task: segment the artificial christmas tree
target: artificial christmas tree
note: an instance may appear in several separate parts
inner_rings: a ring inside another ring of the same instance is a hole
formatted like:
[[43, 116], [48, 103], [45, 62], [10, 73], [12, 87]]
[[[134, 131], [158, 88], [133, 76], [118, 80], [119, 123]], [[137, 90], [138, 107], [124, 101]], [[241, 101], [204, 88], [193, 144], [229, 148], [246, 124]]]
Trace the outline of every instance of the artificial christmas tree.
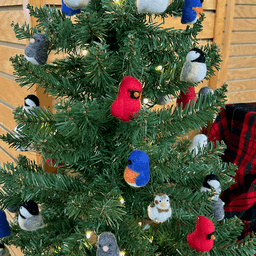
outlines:
[[[35, 231], [28, 232], [20, 228], [17, 222], [11, 223], [11, 236], [4, 240], [4, 244], [20, 246], [25, 255], [97, 255], [97, 242], [92, 242], [85, 234], [92, 232], [98, 237], [105, 232], [113, 233], [121, 255], [199, 255], [187, 242], [187, 235], [195, 230], [197, 216], [203, 216], [213, 222], [216, 240], [207, 255], [244, 255], [253, 254], [256, 245], [254, 236], [249, 236], [240, 242], [236, 241], [242, 230], [242, 221], [235, 217], [218, 222], [214, 216], [212, 202], [207, 198], [213, 195], [214, 191], [203, 193], [199, 191], [207, 174], [219, 175], [222, 190], [227, 189], [233, 182], [236, 167], [222, 162], [220, 156], [224, 152], [225, 144], [209, 144], [195, 155], [187, 149], [192, 141], [179, 138], [192, 130], [202, 127], [218, 113], [220, 107], [225, 107], [226, 85], [203, 97], [184, 106], [165, 108], [159, 111], [150, 110], [161, 98], [168, 95], [176, 96], [199, 84], [179, 80], [188, 52], [198, 46], [197, 35], [203, 28], [204, 14], [199, 18], [195, 24], [185, 30], [163, 29], [153, 22], [151, 14], [137, 12], [136, 0], [91, 0], [88, 6], [76, 15], [75, 22], [55, 7], [34, 8], [29, 5], [30, 14], [38, 19], [38, 25], [34, 28], [14, 24], [14, 31], [19, 39], [30, 38], [36, 33], [43, 33], [49, 41], [48, 53], [54, 50], [66, 53], [66, 57], [44, 65], [33, 65], [22, 55], [11, 58], [20, 87], [27, 85], [33, 86], [38, 85], [57, 100], [54, 113], [46, 109], [24, 111], [19, 107], [14, 113], [18, 127], [22, 127], [22, 136], [18, 138], [11, 134], [0, 136], [13, 147], [29, 147], [41, 154], [44, 160], [53, 159], [56, 166], [62, 164], [57, 174], [45, 173], [43, 167], [21, 156], [17, 164], [5, 163], [0, 172], [0, 180], [7, 195], [1, 193], [0, 200], [2, 209], [32, 200], [40, 205], [42, 216], [45, 226]], [[121, 82], [126, 75], [138, 80], [143, 88], [139, 97], [148, 99], [148, 104], [136, 110], [131, 119], [122, 121], [111, 114], [111, 106], [116, 99]], [[150, 179], [146, 185], [139, 187], [130, 186], [124, 179], [124, 171], [130, 154], [136, 150], [144, 151], [149, 159]], [[157, 224], [149, 219], [147, 210], [153, 198], [160, 193], [167, 195], [171, 203], [171, 218]], [[206, 79], [214, 75], [214, 71], [219, 68], [220, 58], [217, 45], [209, 44], [199, 48], [205, 53], [207, 69]], [[160, 16], [164, 18], [168, 15], [182, 15], [183, 1], [174, 0]], [[156, 69], [159, 65], [163, 67], [160, 72]], [[87, 54], [81, 55], [84, 50]]]

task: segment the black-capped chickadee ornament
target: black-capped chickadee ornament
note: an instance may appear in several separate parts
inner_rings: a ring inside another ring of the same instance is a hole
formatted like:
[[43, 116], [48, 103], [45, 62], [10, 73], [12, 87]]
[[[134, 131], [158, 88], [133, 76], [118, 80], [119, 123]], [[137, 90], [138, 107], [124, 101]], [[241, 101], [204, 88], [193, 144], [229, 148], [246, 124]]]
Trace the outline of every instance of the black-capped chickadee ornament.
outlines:
[[194, 48], [189, 51], [189, 52], [186, 57], [186, 61], [183, 66], [180, 78], [180, 81], [190, 82], [193, 83], [197, 83], [201, 81], [205, 78], [207, 71], [207, 67], [205, 61], [205, 55], [203, 51], [198, 48]]
[[31, 39], [30, 38], [30, 42], [25, 49], [25, 58], [30, 62], [35, 65], [42, 65], [46, 64], [48, 57], [47, 53], [50, 43], [49, 45], [49, 41], [44, 34], [40, 33], [35, 33]]
[[211, 191], [215, 194], [213, 195], [215, 196], [211, 197], [212, 205], [214, 207], [213, 212], [213, 214], [217, 220], [218, 221], [222, 220], [223, 219], [225, 215], [224, 208], [224, 203], [219, 197], [221, 193], [221, 188], [220, 181], [218, 176], [214, 174], [210, 174], [206, 176], [204, 180], [203, 185], [201, 188], [201, 192]]
[[108, 232], [104, 232], [99, 236], [98, 240], [98, 244], [96, 256], [119, 256], [119, 250], [115, 236], [112, 233]]
[[159, 14], [165, 11], [167, 8], [169, 4], [169, 0], [137, 0], [137, 8], [139, 13], [150, 13]]
[[203, 148], [207, 146], [208, 142], [208, 137], [206, 135], [202, 134], [199, 134], [195, 136], [192, 141], [191, 145], [189, 146], [189, 150], [195, 157], [198, 153], [199, 149], [200, 148], [202, 152]]
[[8, 248], [3, 244], [0, 244], [0, 256], [11, 256], [11, 255]]
[[163, 193], [161, 193], [155, 196], [154, 203], [148, 206], [148, 215], [150, 219], [157, 223], [161, 223], [166, 221], [166, 220], [172, 216], [172, 210], [170, 206], [170, 201], [169, 196]]
[[39, 211], [38, 205], [32, 200], [27, 201], [29, 202], [24, 202], [21, 206], [19, 210], [18, 221], [20, 228], [27, 231], [34, 231], [45, 227], [45, 225], [43, 221], [43, 219]]

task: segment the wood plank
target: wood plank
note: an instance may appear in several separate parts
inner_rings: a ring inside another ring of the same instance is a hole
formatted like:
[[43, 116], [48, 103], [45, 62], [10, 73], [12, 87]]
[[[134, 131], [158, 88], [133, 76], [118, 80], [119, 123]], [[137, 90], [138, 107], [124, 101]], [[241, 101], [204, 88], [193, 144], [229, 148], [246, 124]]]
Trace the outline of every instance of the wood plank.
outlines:
[[234, 14], [235, 4], [235, 0], [227, 0], [226, 5], [225, 11], [225, 15], [224, 32], [222, 44], [222, 56], [221, 71], [219, 75], [218, 81], [218, 85], [222, 85], [227, 79], [228, 61], [229, 60], [230, 48], [232, 32], [233, 23], [234, 19], [233, 20]]
[[23, 5], [23, 0], [0, 0], [0, 6], [12, 6], [16, 5], [15, 6], [19, 5]]
[[236, 0], [236, 4], [241, 4], [245, 5], [248, 4], [249, 5], [256, 4], [256, 0]]
[[28, 90], [27, 91], [28, 87], [21, 87], [14, 81], [8, 79], [4, 77], [0, 76], [0, 89], [1, 93], [0, 95], [0, 99], [6, 102], [16, 108], [19, 106], [22, 106], [24, 103], [24, 98], [29, 94], [36, 94], [32, 88]]
[[256, 19], [247, 19], [241, 18], [243, 19], [234, 19], [233, 27], [233, 31], [255, 31], [256, 23]]
[[0, 149], [0, 163], [4, 163], [8, 162], [12, 163], [13, 161], [13, 159], [7, 154], [6, 153], [4, 150]]
[[[222, 55], [222, 45], [223, 37], [224, 33], [223, 33], [225, 21], [225, 14], [226, 0], [218, 0], [217, 3], [216, 13], [214, 35], [213, 41], [220, 47], [220, 52]], [[220, 81], [220, 77], [221, 73], [222, 72], [218, 71], [214, 74], [216, 75], [210, 79], [209, 87], [213, 89], [215, 89], [221, 86]]]
[[[205, 12], [206, 16], [206, 18], [203, 23], [203, 26], [208, 29], [204, 29], [201, 33], [199, 33], [198, 39], [206, 39], [213, 38], [214, 33], [214, 29], [215, 13], [211, 12]], [[185, 30], [188, 25], [189, 24], [182, 24], [181, 22], [181, 18], [179, 17], [169, 17], [165, 19], [165, 23], [161, 26], [164, 28], [170, 28], [174, 27], [176, 29], [181, 29]], [[163, 22], [162, 21], [160, 17], [156, 17], [158, 18], [156, 18], [152, 20], [159, 23]]]
[[251, 102], [256, 102], [256, 90], [252, 90], [254, 91], [237, 92], [231, 92], [227, 93], [227, 97], [228, 101], [227, 103], [234, 103]]
[[3, 126], [12, 131], [15, 128], [16, 124], [16, 123], [13, 117], [13, 109], [12, 109], [1, 102], [0, 103], [0, 122]]
[[236, 18], [255, 18], [256, 16], [256, 6], [243, 6], [237, 5], [236, 7], [235, 5], [235, 9], [234, 16]]
[[252, 67], [256, 67], [256, 56], [252, 56], [248, 57], [230, 57], [229, 59], [229, 63], [228, 67], [231, 68], [237, 68]]
[[242, 44], [240, 45], [231, 45], [230, 50], [230, 56], [249, 56], [256, 55], [256, 44]]
[[227, 73], [227, 80], [243, 79], [256, 78], [256, 68], [244, 68], [242, 69], [229, 69]]
[[228, 84], [228, 91], [231, 92], [236, 91], [253, 90], [253, 89], [256, 90], [256, 79], [250, 79], [252, 80], [247, 80], [231, 81], [227, 82]]
[[16, 37], [12, 27], [10, 26], [12, 22], [17, 23], [17, 22], [22, 25], [25, 21], [25, 19], [24, 12], [20, 10], [12, 10], [14, 11], [9, 10], [7, 11], [1, 11], [0, 20], [0, 25], [1, 23], [0, 30], [0, 41], [16, 43], [20, 44], [24, 44], [26, 43], [25, 40], [18, 40]]
[[252, 32], [248, 31], [249, 32], [233, 32], [232, 35], [231, 43], [235, 44], [244, 43], [256, 43], [256, 32]]
[[0, 58], [0, 71], [4, 72], [8, 74], [13, 75], [13, 72], [14, 70], [9, 59], [11, 56], [15, 56], [17, 54], [24, 54], [24, 50], [16, 48], [9, 47], [3, 46], [0, 45], [0, 53], [1, 51]]

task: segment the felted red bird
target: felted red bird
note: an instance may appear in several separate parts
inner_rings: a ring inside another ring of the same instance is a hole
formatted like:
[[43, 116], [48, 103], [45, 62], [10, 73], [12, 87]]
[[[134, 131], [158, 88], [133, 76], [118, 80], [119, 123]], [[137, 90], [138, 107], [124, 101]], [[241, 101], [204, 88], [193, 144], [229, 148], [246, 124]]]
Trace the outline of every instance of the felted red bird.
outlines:
[[122, 81], [120, 85], [118, 96], [116, 100], [112, 103], [111, 108], [111, 114], [116, 117], [125, 122], [132, 120], [135, 113], [138, 114], [138, 112], [141, 108], [141, 104], [140, 101], [142, 90], [142, 86], [140, 82], [135, 78], [130, 76], [125, 76]]
[[183, 103], [182, 108], [183, 109], [184, 109], [186, 105], [190, 102], [191, 102], [190, 104], [194, 102], [196, 100], [196, 96], [195, 89], [194, 87], [189, 87], [187, 91], [185, 92], [187, 93], [184, 93], [181, 91], [179, 96], [177, 98], [177, 103], [179, 107], [181, 103]]
[[192, 249], [196, 249], [197, 252], [204, 252], [209, 251], [212, 249], [214, 242], [215, 237], [214, 236], [214, 232], [215, 228], [213, 222], [209, 219], [203, 216], [198, 215], [196, 223], [196, 227], [195, 231], [187, 235], [187, 239], [188, 243]]

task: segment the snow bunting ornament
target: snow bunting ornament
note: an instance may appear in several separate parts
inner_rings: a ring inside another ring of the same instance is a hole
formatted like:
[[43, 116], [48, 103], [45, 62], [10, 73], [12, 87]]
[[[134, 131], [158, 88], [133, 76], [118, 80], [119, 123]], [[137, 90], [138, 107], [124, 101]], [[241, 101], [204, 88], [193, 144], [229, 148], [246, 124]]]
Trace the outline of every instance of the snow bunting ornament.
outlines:
[[112, 233], [108, 232], [104, 232], [99, 236], [98, 243], [98, 244], [96, 256], [119, 256], [119, 249], [116, 240], [115, 236]]
[[148, 206], [148, 215], [150, 219], [157, 223], [161, 223], [166, 221], [166, 220], [172, 216], [172, 210], [170, 206], [170, 201], [169, 196], [163, 193], [161, 193], [157, 195], [156, 196], [153, 204]]
[[137, 0], [137, 8], [139, 13], [148, 13], [159, 14], [164, 12], [167, 8], [169, 4], [169, 0]]
[[67, 6], [72, 9], [74, 10], [84, 8], [89, 5], [90, 0], [64, 0], [64, 2], [66, 5]]
[[40, 33], [35, 33], [31, 39], [30, 38], [30, 43], [26, 46], [25, 51], [25, 58], [30, 62], [35, 65], [42, 65], [46, 64], [48, 57], [47, 53], [50, 43], [49, 45], [49, 41], [44, 34]]
[[208, 142], [208, 137], [206, 135], [202, 134], [199, 134], [195, 136], [192, 141], [191, 145], [189, 146], [189, 150], [195, 157], [198, 153], [199, 149], [200, 148], [202, 152], [203, 148], [207, 146]]
[[20, 228], [27, 231], [34, 231], [38, 229], [43, 228], [45, 225], [43, 221], [43, 219], [39, 211], [38, 204], [31, 200], [27, 201], [29, 202], [24, 202], [21, 206], [19, 210], [18, 221]]
[[8, 248], [3, 244], [0, 244], [0, 256], [11, 256], [11, 255]]

